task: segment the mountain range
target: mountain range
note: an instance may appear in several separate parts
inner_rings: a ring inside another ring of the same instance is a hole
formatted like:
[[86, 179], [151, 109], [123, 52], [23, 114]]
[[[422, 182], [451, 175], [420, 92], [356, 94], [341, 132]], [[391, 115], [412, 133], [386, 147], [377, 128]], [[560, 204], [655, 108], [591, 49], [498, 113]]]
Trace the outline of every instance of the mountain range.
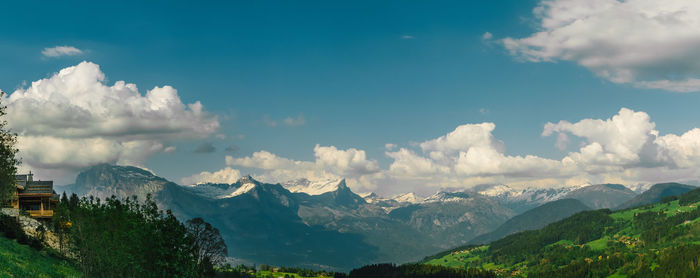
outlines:
[[343, 271], [362, 265], [381, 262], [403, 263], [418, 260], [427, 255], [468, 243], [478, 237], [495, 240], [513, 232], [540, 227], [587, 208], [615, 208], [635, 198], [638, 194], [620, 185], [602, 185], [541, 189], [533, 188], [517, 189], [502, 185], [479, 186], [467, 191], [440, 191], [424, 199], [410, 192], [385, 199], [373, 193], [358, 195], [349, 188], [343, 179], [315, 181], [302, 179], [276, 184], [264, 183], [247, 176], [231, 184], [213, 184], [179, 185], [157, 176], [149, 171], [135, 167], [100, 164], [79, 173], [74, 184], [56, 188], [60, 191], [104, 198], [109, 196], [146, 198], [149, 193], [161, 208], [168, 209], [182, 221], [200, 216], [219, 229], [229, 248], [229, 255], [238, 262], [308, 267]]

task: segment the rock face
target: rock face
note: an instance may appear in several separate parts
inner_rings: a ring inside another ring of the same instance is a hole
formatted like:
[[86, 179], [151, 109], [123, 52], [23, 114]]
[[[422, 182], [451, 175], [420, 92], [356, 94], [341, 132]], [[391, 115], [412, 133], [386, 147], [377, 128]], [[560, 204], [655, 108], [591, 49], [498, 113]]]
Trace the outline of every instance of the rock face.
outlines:
[[75, 193], [81, 196], [92, 196], [103, 199], [113, 196], [126, 197], [137, 196], [139, 200], [144, 200], [148, 194], [155, 194], [163, 190], [166, 184], [172, 183], [146, 170], [140, 168], [129, 166], [120, 166], [105, 164], [99, 164], [88, 169], [82, 172], [78, 175], [74, 184], [61, 187], [57, 187], [57, 191], [62, 189], [66, 191]]
[[30, 217], [21, 215], [18, 217], [19, 211], [18, 209], [10, 208], [0, 208], [0, 214], [4, 214], [13, 217], [17, 217], [20, 224], [25, 233], [29, 236], [35, 238], [42, 238], [39, 231], [39, 227], [44, 227], [43, 243], [53, 249], [63, 253], [68, 256], [72, 257], [70, 253], [68, 253], [66, 248], [62, 248], [58, 237], [42, 222]]

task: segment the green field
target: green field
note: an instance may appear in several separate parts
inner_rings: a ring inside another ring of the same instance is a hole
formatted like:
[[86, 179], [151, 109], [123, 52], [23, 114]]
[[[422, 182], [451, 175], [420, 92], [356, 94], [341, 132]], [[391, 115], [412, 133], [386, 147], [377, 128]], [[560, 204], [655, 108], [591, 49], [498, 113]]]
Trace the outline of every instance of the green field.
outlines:
[[75, 267], [66, 261], [50, 256], [44, 251], [38, 251], [28, 246], [19, 244], [13, 240], [8, 239], [0, 234], [0, 277], [4, 278], [7, 277], [80, 277], [80, 272], [77, 271]]
[[654, 275], [685, 276], [689, 273], [695, 273], [700, 278], [700, 267], [694, 258], [700, 255], [700, 202], [694, 196], [692, 200], [683, 205], [677, 200], [649, 205], [621, 211], [612, 212], [604, 210], [585, 212], [551, 224], [540, 230], [518, 233], [480, 247], [469, 246], [455, 249], [424, 261], [423, 263], [459, 268], [474, 268], [494, 271], [499, 276], [540, 277], [588, 276], [599, 277], [628, 277]]

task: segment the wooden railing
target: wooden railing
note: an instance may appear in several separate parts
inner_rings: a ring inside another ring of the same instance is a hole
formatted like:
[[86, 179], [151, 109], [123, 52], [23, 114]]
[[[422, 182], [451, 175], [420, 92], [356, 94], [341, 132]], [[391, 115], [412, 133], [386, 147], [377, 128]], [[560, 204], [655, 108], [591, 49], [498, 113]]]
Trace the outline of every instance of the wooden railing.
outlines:
[[28, 210], [27, 212], [29, 213], [31, 217], [40, 218], [52, 217], [53, 215], [53, 210]]

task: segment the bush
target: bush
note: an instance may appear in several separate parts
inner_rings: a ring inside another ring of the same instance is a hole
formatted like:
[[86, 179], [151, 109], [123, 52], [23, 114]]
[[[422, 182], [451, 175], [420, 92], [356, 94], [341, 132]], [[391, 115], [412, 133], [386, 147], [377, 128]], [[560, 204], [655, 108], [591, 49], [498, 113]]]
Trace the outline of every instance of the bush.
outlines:
[[28, 236], [23, 230], [21, 225], [16, 218], [8, 215], [0, 214], [0, 231], [6, 238], [13, 239], [17, 240], [18, 243], [28, 245], [33, 248], [37, 250], [43, 249], [43, 245], [41, 240], [34, 238]]

